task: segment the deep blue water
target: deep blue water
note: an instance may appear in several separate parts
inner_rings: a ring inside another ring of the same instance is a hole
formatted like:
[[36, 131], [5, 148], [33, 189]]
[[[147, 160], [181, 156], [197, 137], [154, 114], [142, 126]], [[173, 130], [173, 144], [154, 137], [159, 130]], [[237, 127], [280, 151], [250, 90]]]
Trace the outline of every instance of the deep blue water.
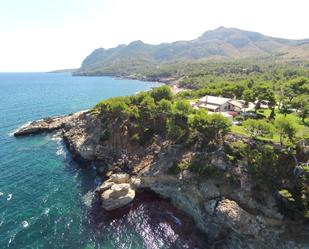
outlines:
[[[75, 249], [112, 248], [193, 248], [191, 238], [182, 234], [183, 226], [177, 218], [178, 213], [163, 201], [158, 200], [136, 203], [135, 207], [118, 217], [114, 218], [106, 217], [104, 211], [97, 207], [91, 206], [92, 193], [97, 183], [95, 172], [91, 167], [85, 169], [79, 168], [71, 159], [59, 138], [53, 134], [15, 138], [10, 134], [19, 127], [27, 122], [49, 116], [66, 114], [90, 108], [99, 101], [112, 96], [127, 95], [140, 91], [150, 89], [158, 84], [129, 80], [119, 80], [106, 77], [73, 77], [69, 74], [27, 73], [0, 73], [0, 248], [71, 248]], [[22, 221], [28, 221], [28, 227], [23, 226]]]

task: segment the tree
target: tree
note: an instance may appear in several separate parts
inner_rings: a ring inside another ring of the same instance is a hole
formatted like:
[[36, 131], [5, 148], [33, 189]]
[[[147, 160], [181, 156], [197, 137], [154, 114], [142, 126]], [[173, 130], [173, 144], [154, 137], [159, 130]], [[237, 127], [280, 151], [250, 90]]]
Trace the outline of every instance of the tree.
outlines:
[[165, 114], [168, 114], [172, 112], [172, 105], [171, 101], [170, 101], [166, 99], [163, 99], [159, 101], [157, 107], [158, 112]]
[[151, 92], [151, 97], [157, 102], [158, 102], [163, 99], [170, 100], [172, 99], [173, 95], [170, 87], [168, 86], [160, 86], [162, 87], [154, 88]]
[[177, 101], [174, 106], [174, 113], [182, 115], [187, 115], [191, 113], [193, 109], [189, 103], [188, 101], [184, 100], [179, 100], [181, 101]]
[[305, 118], [309, 117], [309, 104], [304, 105], [300, 110], [300, 113], [299, 113], [303, 123], [305, 122]]
[[303, 94], [296, 97], [292, 100], [291, 106], [299, 111], [299, 115], [302, 119], [303, 123], [304, 122], [306, 117], [308, 117], [309, 113], [309, 105], [308, 103], [309, 95], [305, 94]]
[[153, 119], [155, 114], [156, 114], [156, 107], [154, 99], [149, 95], [145, 95], [140, 104], [140, 115], [142, 119], [148, 120]]
[[230, 130], [231, 125], [232, 125], [230, 120], [222, 115], [220, 114], [213, 114], [211, 115], [210, 116], [210, 128], [211, 128], [214, 135], [214, 140], [218, 143]]
[[190, 127], [194, 129], [198, 132], [199, 136], [203, 143], [213, 141], [217, 143], [229, 132], [231, 125], [231, 123], [227, 118], [220, 114], [216, 114], [208, 115], [206, 111], [202, 110], [201, 110], [191, 117], [189, 121]]
[[253, 97], [257, 102], [256, 106], [256, 110], [259, 109], [262, 101], [267, 101], [268, 103], [269, 108], [273, 109], [276, 103], [276, 100], [274, 92], [269, 85], [263, 83], [254, 87], [252, 91]]
[[252, 138], [256, 138], [259, 136], [263, 137], [267, 137], [272, 138], [273, 136], [273, 126], [268, 122], [264, 120], [259, 120], [249, 119], [243, 122], [244, 129], [249, 133], [249, 134]]
[[307, 104], [309, 96], [304, 94], [296, 96], [295, 96], [291, 102], [291, 107], [297, 109], [295, 110], [299, 110], [301, 109]]
[[297, 129], [296, 125], [294, 121], [288, 117], [280, 117], [276, 119], [275, 123], [275, 127], [279, 135], [280, 139], [280, 144], [283, 145], [285, 139], [291, 142], [295, 141], [294, 140], [296, 135]]
[[243, 99], [247, 102], [254, 102], [255, 100], [255, 96], [254, 98], [252, 90], [248, 89], [246, 89], [243, 93]]

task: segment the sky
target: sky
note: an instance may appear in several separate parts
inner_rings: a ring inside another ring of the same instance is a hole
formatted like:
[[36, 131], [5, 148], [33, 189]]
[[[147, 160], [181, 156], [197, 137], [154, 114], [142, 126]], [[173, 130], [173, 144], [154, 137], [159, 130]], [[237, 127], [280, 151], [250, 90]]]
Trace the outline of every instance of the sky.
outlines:
[[83, 59], [95, 49], [101, 47], [107, 48], [114, 47], [120, 44], [127, 44], [135, 40], [141, 40], [147, 43], [156, 44], [181, 40], [190, 40], [196, 38], [206, 31], [222, 26], [238, 28], [262, 33], [271, 36], [294, 39], [300, 39], [309, 38], [309, 19], [308, 15], [309, 7], [309, 0], [51, 0], [0, 0], [0, 72], [20, 72], [29, 71], [36, 72], [79, 67]]

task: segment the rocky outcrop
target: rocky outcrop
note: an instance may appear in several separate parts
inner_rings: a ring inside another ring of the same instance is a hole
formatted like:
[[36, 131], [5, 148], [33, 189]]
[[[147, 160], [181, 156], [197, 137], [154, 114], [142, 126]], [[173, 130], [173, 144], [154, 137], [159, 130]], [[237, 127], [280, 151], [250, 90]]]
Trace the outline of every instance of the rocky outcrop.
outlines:
[[[132, 140], [127, 128], [127, 123], [119, 120], [110, 120], [104, 123], [104, 119], [89, 112], [83, 112], [68, 116], [52, 118], [34, 122], [14, 134], [18, 136], [60, 130], [64, 140], [74, 159], [80, 162], [94, 163], [99, 174], [107, 173], [108, 179], [96, 189], [102, 203], [102, 207], [106, 210], [111, 210], [128, 205], [135, 198], [135, 192], [147, 188], [170, 200], [176, 206], [192, 216], [199, 228], [204, 231], [208, 238], [221, 248], [257, 248], [261, 249], [274, 248], [286, 249], [295, 248], [309, 248], [309, 240], [305, 235], [305, 229], [299, 229], [305, 239], [296, 244], [293, 236], [288, 236], [290, 224], [279, 212], [273, 193], [266, 189], [259, 191], [258, 196], [254, 189], [255, 183], [246, 170], [246, 161], [241, 161], [236, 165], [229, 163], [222, 148], [214, 152], [195, 152], [181, 145], [174, 145], [160, 137], [155, 137], [153, 143], [147, 146], [141, 146]], [[187, 170], [171, 174], [174, 163], [184, 159], [195, 158], [204, 158], [211, 170], [216, 170], [220, 175], [212, 175], [201, 177]], [[247, 140], [241, 137], [230, 135], [226, 137], [226, 142], [231, 141]], [[111, 135], [102, 139], [102, 135], [106, 130]]]
[[234, 201], [227, 199], [223, 199], [217, 203], [217, 207], [215, 209], [215, 214], [218, 218], [220, 220], [236, 232], [240, 234], [247, 235], [258, 236], [262, 230], [263, 226], [262, 221], [257, 219], [255, 216], [249, 213], [244, 210]]
[[42, 133], [46, 132], [50, 132], [64, 128], [65, 125], [69, 123], [74, 119], [75, 119], [79, 116], [85, 112], [77, 112], [79, 113], [71, 114], [73, 115], [54, 117], [50, 118], [50, 117], [42, 119], [43, 120], [34, 121], [18, 130], [14, 133], [14, 136], [18, 137], [19, 136], [23, 136]]
[[110, 211], [125, 206], [134, 200], [135, 194], [135, 190], [134, 190], [129, 182], [129, 175], [127, 174], [112, 174], [109, 179], [102, 184], [102, 185], [98, 187], [97, 191], [100, 195], [100, 197], [102, 202], [102, 206], [105, 210]]

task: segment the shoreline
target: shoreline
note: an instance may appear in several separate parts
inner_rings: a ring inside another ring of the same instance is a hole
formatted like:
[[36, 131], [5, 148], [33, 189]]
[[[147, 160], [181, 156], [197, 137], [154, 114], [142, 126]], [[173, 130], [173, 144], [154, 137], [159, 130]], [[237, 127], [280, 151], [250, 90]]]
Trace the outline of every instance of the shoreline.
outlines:
[[[104, 146], [100, 145], [98, 134], [101, 134], [101, 119], [87, 111], [69, 116], [64, 116], [60, 121], [58, 116], [54, 120], [56, 124], [51, 124], [53, 118], [32, 123], [14, 136], [26, 136], [32, 134], [55, 132], [57, 129], [74, 161], [76, 161], [80, 167], [95, 166], [97, 176], [105, 179], [100, 187], [104, 192], [114, 174], [129, 174], [128, 182], [131, 188], [138, 192], [144, 189], [150, 189], [160, 196], [171, 200], [171, 204], [191, 217], [197, 226], [211, 242], [225, 243], [233, 238], [244, 237], [246, 242], [255, 248], [263, 248], [262, 244], [267, 242], [270, 246], [265, 248], [279, 248], [290, 249], [297, 245], [301, 248], [305, 249], [307, 244], [298, 244], [292, 240], [284, 241], [276, 235], [282, 228], [278, 230], [278, 225], [285, 227], [286, 223], [281, 215], [271, 207], [262, 206], [252, 200], [246, 186], [235, 189], [235, 185], [215, 178], [211, 178], [202, 180], [187, 172], [182, 176], [167, 174], [165, 170], [170, 164], [171, 159], [180, 157], [184, 151], [179, 147], [162, 143], [158, 152], [158, 144], [152, 148], [144, 148], [140, 155], [127, 136], [119, 129], [118, 125], [110, 127], [113, 136]], [[222, 155], [213, 153], [214, 166], [222, 172]], [[241, 139], [232, 135], [226, 141], [233, 141]], [[247, 205], [258, 208], [253, 213]], [[272, 196], [265, 193], [264, 197], [272, 200]], [[235, 248], [240, 248], [238, 242], [234, 240]], [[283, 247], [274, 247], [270, 244], [280, 245]], [[259, 209], [260, 217], [255, 214]], [[149, 166], [141, 166], [149, 162]], [[132, 151], [124, 152], [125, 148]], [[128, 163], [133, 167], [124, 166]], [[282, 246], [288, 242], [288, 247]], [[225, 235], [222, 241], [222, 233]], [[121, 195], [124, 190], [120, 189]], [[194, 183], [200, 181], [199, 185]], [[118, 152], [119, 156], [115, 157]]]
[[[129, 131], [130, 123], [128, 119], [120, 119], [114, 116], [102, 116], [104, 112], [96, 114], [88, 110], [64, 116], [52, 117], [33, 122], [14, 133], [15, 137], [58, 131], [74, 161], [81, 167], [94, 166], [96, 170], [96, 174], [104, 180], [96, 191], [103, 204], [102, 209], [109, 210], [125, 207], [135, 199], [135, 193], [145, 189], [150, 189], [158, 195], [171, 200], [171, 204], [188, 214], [195, 222], [196, 226], [213, 242], [221, 240], [224, 233], [224, 241], [234, 238], [243, 238], [247, 246], [253, 248], [263, 248], [262, 244], [267, 242], [269, 248], [277, 248], [273, 245], [280, 245], [280, 248], [289, 249], [296, 245], [302, 248], [308, 244], [301, 244], [298, 238], [304, 236], [304, 232], [297, 236], [292, 234], [284, 240], [279, 236], [286, 236], [286, 229], [296, 225], [284, 216], [277, 207], [276, 196], [269, 190], [258, 193], [264, 201], [262, 203], [256, 196], [256, 181], [251, 177], [243, 161], [231, 162], [223, 147], [238, 141], [245, 143], [250, 143], [249, 139], [237, 135], [227, 134], [223, 143], [214, 151], [210, 151], [206, 148], [202, 151], [193, 146], [184, 146], [180, 144], [174, 144], [166, 137], [158, 135], [148, 144], [142, 145], [132, 139], [132, 135]], [[176, 162], [184, 160], [190, 160], [198, 157], [220, 176], [210, 174], [204, 177], [193, 171], [185, 170], [178, 172], [171, 172]], [[237, 241], [233, 241], [235, 248], [241, 248]], [[300, 220], [297, 225], [306, 228], [306, 224], [302, 224]], [[108, 131], [110, 135], [102, 137]], [[289, 246], [283, 247], [288, 242]]]

